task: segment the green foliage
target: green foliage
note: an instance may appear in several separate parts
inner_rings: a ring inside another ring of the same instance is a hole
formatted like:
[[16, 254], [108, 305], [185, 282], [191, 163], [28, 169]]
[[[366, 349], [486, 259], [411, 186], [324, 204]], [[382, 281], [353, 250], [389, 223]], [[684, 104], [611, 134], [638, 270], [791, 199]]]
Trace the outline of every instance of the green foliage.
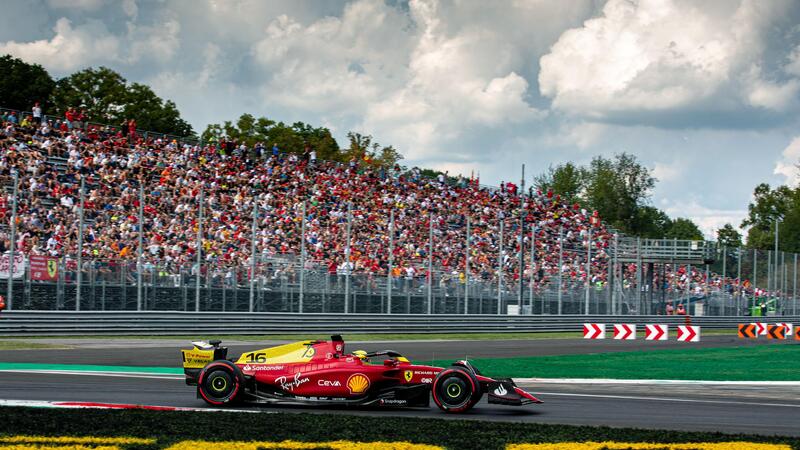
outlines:
[[284, 152], [301, 153], [307, 144], [316, 150], [318, 158], [324, 160], [343, 160], [338, 144], [328, 128], [316, 127], [300, 122], [296, 122], [290, 126], [282, 122], [276, 122], [265, 117], [257, 118], [250, 114], [242, 114], [235, 123], [227, 121], [222, 124], [210, 124], [201, 135], [201, 139], [205, 142], [219, 142], [226, 139], [230, 139], [242, 142], [251, 147], [260, 142], [270, 149], [275, 144]]
[[542, 192], [546, 192], [552, 190], [553, 193], [560, 196], [565, 202], [570, 204], [583, 202], [582, 194], [586, 186], [586, 170], [569, 162], [555, 167], [550, 166], [547, 172], [534, 177], [534, 187]]
[[23, 111], [30, 111], [37, 100], [46, 115], [48, 112], [49, 100], [55, 85], [54, 81], [43, 67], [37, 64], [29, 64], [5, 54], [0, 60], [0, 97], [2, 106]]
[[730, 223], [726, 223], [722, 228], [717, 229], [717, 240], [720, 245], [731, 248], [736, 248], [742, 246], [742, 236]]
[[678, 218], [672, 221], [666, 233], [666, 237], [670, 239], [689, 240], [704, 240], [703, 235], [699, 228], [692, 220], [685, 218]]
[[649, 199], [650, 192], [654, 186], [656, 180], [651, 176], [650, 171], [637, 160], [635, 156], [625, 153], [618, 154], [612, 159], [607, 159], [601, 156], [595, 157], [585, 171], [586, 199], [589, 207], [598, 211], [601, 217], [612, 226], [624, 232], [636, 235], [641, 231], [636, 228], [638, 211]]
[[62, 114], [70, 107], [85, 109], [90, 121], [102, 123], [118, 124], [124, 119], [135, 119], [137, 124], [137, 129], [160, 132], [180, 136], [191, 136], [193, 132], [192, 128], [180, 115], [174, 102], [163, 100], [154, 93], [150, 87], [137, 83], [130, 84], [118, 73], [106, 67], [90, 68], [75, 73], [58, 81], [52, 95], [52, 100], [58, 113]]
[[[576, 442], [588, 441], [601, 442], [742, 442], [741, 448], [747, 448], [747, 442], [771, 442], [800, 448], [800, 439], [786, 437], [733, 435], [716, 432], [695, 432], [583, 426], [521, 422], [499, 423], [492, 420], [472, 420], [448, 418], [422, 417], [399, 417], [398, 413], [373, 416], [324, 413], [273, 412], [261, 414], [222, 413], [136, 410], [62, 409], [1, 407], [0, 434], [7, 436], [57, 436], [134, 437], [157, 439], [155, 444], [124, 447], [142, 449], [161, 449], [186, 440], [221, 442], [254, 441], [282, 442], [286, 440], [322, 443], [337, 440], [364, 442], [383, 441], [402, 441], [443, 446], [447, 449], [470, 449], [503, 450], [510, 444]], [[547, 411], [547, 404], [519, 408], [520, 415], [529, 411]], [[604, 367], [605, 363], [597, 363], [595, 367]]]
[[638, 208], [636, 212], [636, 216], [631, 228], [639, 231], [639, 236], [646, 238], [657, 239], [662, 239], [666, 237], [673, 223], [664, 211], [649, 205], [645, 205]]
[[349, 160], [353, 158], [370, 166], [376, 167], [391, 168], [400, 161], [404, 157], [391, 146], [385, 147], [373, 141], [372, 135], [364, 135], [354, 132], [349, 132], [347, 135], [349, 142], [349, 147], [345, 150], [344, 159]]
[[775, 220], [782, 220], [780, 227], [781, 240], [779, 250], [796, 251], [800, 250], [800, 238], [796, 232], [800, 230], [800, 192], [787, 186], [783, 185], [773, 189], [767, 183], [761, 183], [754, 189], [753, 200], [748, 207], [748, 216], [742, 223], [742, 227], [750, 227], [747, 233], [747, 244], [748, 248], [767, 249], [772, 249], [774, 245]]

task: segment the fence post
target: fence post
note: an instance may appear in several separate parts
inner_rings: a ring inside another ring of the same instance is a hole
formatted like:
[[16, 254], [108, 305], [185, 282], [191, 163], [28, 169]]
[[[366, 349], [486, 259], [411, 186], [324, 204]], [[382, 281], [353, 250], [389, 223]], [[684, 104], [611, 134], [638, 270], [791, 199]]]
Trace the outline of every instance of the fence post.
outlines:
[[753, 295], [754, 303], [756, 298], [757, 278], [757, 249], [754, 249], [753, 252], [754, 256], [753, 271], [753, 284], [752, 282], [753, 290]]
[[503, 245], [504, 223], [504, 219], [502, 211], [498, 218], [500, 223], [499, 224], [499, 240], [498, 255], [497, 278], [498, 283], [497, 286], [497, 314], [500, 315], [502, 307], [502, 289], [503, 269], [502, 265], [503, 261]]
[[[721, 287], [723, 298], [725, 297], [726, 289], [725, 290], [726, 285], [727, 269], [727, 247], [723, 245], [723, 257], [722, 276], [722, 280]], [[724, 309], [725, 309], [723, 306], [723, 314], [725, 314]]]
[[562, 295], [563, 279], [562, 275], [563, 257], [563, 225], [559, 225], [559, 244], [558, 285], [557, 297], [558, 309], [558, 315], [562, 315]]
[[352, 216], [351, 213], [352, 203], [348, 201], [347, 208], [346, 242], [345, 253], [345, 288], [344, 311], [345, 314], [349, 314], [350, 281], [350, 273], [351, 237]]
[[85, 183], [85, 177], [81, 176], [79, 196], [79, 221], [78, 240], [77, 253], [76, 300], [75, 310], [80, 311], [81, 290], [82, 280], [82, 255], [83, 239], [84, 217], [84, 207], [85, 195], [84, 191]]
[[304, 200], [301, 207], [301, 248], [300, 255], [299, 298], [299, 313], [303, 313], [304, 305], [304, 289], [306, 253], [305, 237], [306, 219], [306, 201]]
[[641, 242], [641, 238], [637, 236], [636, 261], [636, 274], [637, 294], [638, 312], [640, 316], [644, 309], [643, 300], [642, 271]]
[[794, 278], [793, 285], [793, 315], [797, 315], [797, 299], [796, 295], [797, 283], [797, 262], [798, 256], [795, 252], [794, 257], [794, 263], [793, 280]]
[[773, 278], [772, 274], [773, 270], [772, 263], [773, 263], [772, 258], [772, 253], [770, 249], [767, 252], [768, 265], [767, 263], [767, 296], [768, 296], [767, 300], [769, 300], [769, 296], [770, 296], [773, 290], [773, 282], [772, 278]]
[[389, 236], [389, 254], [387, 272], [387, 314], [392, 314], [392, 274], [393, 266], [394, 236], [394, 209], [390, 209]]
[[531, 226], [532, 233], [531, 246], [530, 278], [529, 283], [530, 299], [529, 297], [530, 305], [530, 314], [533, 315], [534, 295], [535, 269], [536, 249], [535, 245], [536, 233], [536, 226], [534, 222]]
[[196, 270], [196, 281], [195, 286], [196, 290], [195, 295], [195, 311], [200, 312], [200, 294], [201, 284], [200, 279], [201, 275], [202, 255], [202, 239], [203, 233], [202, 229], [204, 201], [204, 191], [201, 186], [198, 199], [199, 206], [198, 207], [198, 221], [197, 225], [196, 248], [197, 257], [196, 262], [197, 265]]
[[588, 233], [587, 257], [586, 268], [586, 280], [585, 287], [586, 285], [585, 298], [585, 314], [589, 315], [590, 302], [591, 280], [591, 265], [592, 237], [592, 230], [590, 226]]
[[10, 249], [8, 269], [7, 290], [7, 310], [13, 310], [13, 271], [15, 251], [17, 210], [18, 186], [19, 176], [18, 172], [15, 168], [13, 171], [13, 187], [12, 206], [10, 240]]
[[430, 213], [429, 218], [429, 238], [428, 261], [428, 283], [427, 290], [428, 312], [429, 315], [432, 314], [432, 296], [433, 274], [433, 255], [432, 257], [433, 249], [433, 213]]
[[249, 290], [249, 302], [248, 311], [252, 313], [254, 310], [256, 270], [256, 254], [257, 228], [258, 206], [257, 198], [254, 192], [253, 201], [252, 221], [251, 228], [251, 248], [250, 275], [249, 279], [250, 283]]
[[614, 238], [614, 249], [612, 269], [611, 270], [609, 279], [611, 284], [611, 314], [614, 315], [617, 313], [616, 290], [615, 281], [618, 262], [618, 254], [619, 250], [618, 245], [618, 234], [615, 233]]
[[143, 184], [140, 183], [139, 194], [138, 228], [137, 264], [137, 311], [141, 311], [143, 306], [142, 299], [142, 265], [143, 243], [144, 222], [143, 217], [144, 192], [143, 188]]
[[741, 267], [741, 261], [743, 249], [740, 246], [737, 251], [737, 308], [736, 315], [741, 314], [741, 304], [742, 290]]
[[469, 270], [470, 244], [470, 218], [467, 214], [466, 223], [466, 244], [465, 257], [466, 255], [465, 264], [465, 279], [464, 314], [468, 314], [469, 290], [469, 281], [470, 277]]

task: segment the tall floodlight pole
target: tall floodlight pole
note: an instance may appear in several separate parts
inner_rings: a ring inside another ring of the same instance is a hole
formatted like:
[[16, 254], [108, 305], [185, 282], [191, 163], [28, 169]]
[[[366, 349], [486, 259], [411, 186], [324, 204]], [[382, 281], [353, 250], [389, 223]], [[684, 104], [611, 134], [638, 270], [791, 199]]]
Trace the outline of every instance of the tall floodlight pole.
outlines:
[[522, 173], [520, 187], [520, 215], [519, 238], [519, 260], [518, 265], [519, 269], [518, 282], [519, 280], [518, 293], [518, 303], [519, 313], [522, 315], [524, 291], [524, 278], [523, 274], [524, 270], [524, 240], [525, 220], [527, 212], [525, 208], [525, 201], [526, 197], [525, 192], [525, 164], [522, 164]]
[[592, 248], [592, 230], [590, 226], [588, 234], [587, 256], [586, 267], [586, 280], [585, 303], [585, 314], [589, 315], [590, 302], [591, 280], [591, 266], [592, 254], [591, 256]]
[[753, 296], [754, 303], [755, 303], [757, 296], [756, 292], [757, 282], [757, 261], [758, 263], [757, 254], [757, 249], [754, 249], [753, 252], [754, 257], [753, 270], [753, 283], [752, 283], [754, 295]]
[[144, 193], [143, 184], [140, 182], [139, 191], [138, 236], [137, 261], [137, 311], [141, 311], [143, 306], [142, 297], [142, 268], [143, 264], [142, 260], [143, 256], [143, 245], [144, 221], [143, 217], [144, 203]]
[[[723, 256], [722, 275], [722, 279], [721, 286], [722, 294], [725, 295], [726, 289], [727, 265], [726, 267], [727, 259], [727, 247], [723, 245]], [[708, 279], [706, 281], [708, 284]]]
[[497, 315], [501, 314], [502, 302], [503, 260], [503, 245], [504, 223], [504, 219], [501, 214], [499, 217], [499, 244], [498, 251], [497, 274]]
[[562, 301], [563, 273], [562, 269], [563, 263], [563, 225], [559, 225], [559, 252], [558, 279], [558, 290], [557, 294], [558, 310], [558, 315], [562, 315]]
[[306, 254], [306, 201], [304, 200], [301, 207], [301, 238], [300, 261], [300, 270], [299, 303], [299, 313], [303, 313], [304, 301], [304, 290]]
[[204, 191], [201, 186], [198, 199], [198, 217], [196, 243], [196, 281], [195, 286], [196, 290], [195, 295], [195, 311], [200, 312], [200, 288], [201, 284], [200, 280], [201, 274], [202, 254], [203, 222], [204, 196]]
[[464, 308], [464, 314], [468, 314], [469, 290], [470, 272], [469, 274], [470, 266], [469, 268], [470, 248], [470, 218], [471, 217], [467, 216], [466, 223], [466, 231], [465, 270], [465, 292], [464, 299], [465, 303]]
[[248, 312], [253, 312], [255, 300], [256, 261], [257, 255], [256, 257], [257, 246], [256, 248], [257, 234], [258, 202], [254, 192], [253, 198], [251, 232], [251, 247], [250, 270], [250, 286]]
[[350, 265], [351, 243], [351, 235], [352, 217], [351, 213], [352, 203], [348, 202], [347, 207], [346, 241], [345, 254], [345, 288], [344, 311], [345, 315], [349, 313], [350, 283]]
[[779, 227], [778, 229], [779, 222], [776, 216], [775, 223], [775, 233], [774, 254], [775, 252], [774, 270], [772, 290], [777, 293], [778, 289], [778, 279], [779, 255], [778, 251], [779, 241]]
[[531, 241], [531, 253], [529, 289], [530, 314], [533, 314], [534, 293], [535, 271], [536, 247], [535, 248], [536, 230], [536, 224], [532, 222], [531, 227], [531, 232], [532, 236]]
[[796, 294], [797, 286], [797, 262], [798, 256], [795, 252], [794, 256], [793, 275], [793, 297], [792, 295], [793, 301], [793, 315], [797, 315], [797, 298]]
[[428, 312], [429, 315], [432, 314], [432, 295], [433, 273], [433, 212], [429, 216], [429, 238], [428, 261], [428, 283], [427, 290]]
[[8, 268], [7, 291], [7, 306], [8, 310], [13, 310], [13, 272], [15, 251], [16, 237], [17, 206], [18, 202], [18, 185], [19, 177], [17, 169], [13, 169], [13, 185], [12, 208], [10, 234], [10, 250]]
[[394, 220], [394, 209], [390, 210], [389, 235], [389, 254], [387, 272], [387, 314], [392, 314], [392, 274], [394, 259], [393, 261], [394, 243], [394, 229], [395, 225]]
[[79, 222], [78, 239], [77, 254], [76, 301], [75, 310], [80, 311], [81, 290], [82, 280], [82, 255], [83, 241], [84, 215], [85, 193], [84, 191], [85, 187], [85, 180], [83, 176], [81, 178], [79, 196]]

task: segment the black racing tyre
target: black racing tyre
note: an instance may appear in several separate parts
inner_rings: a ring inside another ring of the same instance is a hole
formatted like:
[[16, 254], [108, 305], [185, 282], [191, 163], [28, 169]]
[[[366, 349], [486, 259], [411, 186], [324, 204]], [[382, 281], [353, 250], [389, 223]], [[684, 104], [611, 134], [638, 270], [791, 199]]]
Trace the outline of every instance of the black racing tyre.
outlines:
[[220, 406], [234, 403], [241, 398], [243, 389], [244, 381], [243, 375], [238, 368], [232, 363], [228, 361], [215, 361], [210, 363], [202, 370], [198, 379], [198, 391], [201, 397], [208, 403], [215, 406]]
[[474, 374], [461, 367], [455, 366], [444, 370], [438, 374], [432, 385], [432, 394], [434, 402], [441, 410], [450, 413], [455, 413], [464, 412], [472, 408], [480, 400], [482, 393], [480, 385]]

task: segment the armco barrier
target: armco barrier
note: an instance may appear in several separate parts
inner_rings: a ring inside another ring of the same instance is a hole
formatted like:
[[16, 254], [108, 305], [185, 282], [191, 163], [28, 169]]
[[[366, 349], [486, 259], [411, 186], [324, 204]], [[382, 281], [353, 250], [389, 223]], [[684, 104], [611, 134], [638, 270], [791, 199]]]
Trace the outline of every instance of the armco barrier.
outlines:
[[[602, 316], [572, 315], [550, 316], [444, 315], [330, 314], [186, 312], [64, 312], [7, 311], [0, 313], [0, 335], [79, 335], [83, 334], [144, 335], [151, 334], [166, 335], [249, 334], [324, 333], [462, 333], [489, 332], [493, 333], [581, 331], [584, 323], [602, 322], [607, 324], [622, 323], [642, 326], [655, 322], [674, 327], [685, 324], [685, 316]], [[692, 324], [708, 329], [728, 329], [734, 334], [742, 317], [692, 317]], [[782, 320], [800, 324], [800, 317], [783, 316]]]

